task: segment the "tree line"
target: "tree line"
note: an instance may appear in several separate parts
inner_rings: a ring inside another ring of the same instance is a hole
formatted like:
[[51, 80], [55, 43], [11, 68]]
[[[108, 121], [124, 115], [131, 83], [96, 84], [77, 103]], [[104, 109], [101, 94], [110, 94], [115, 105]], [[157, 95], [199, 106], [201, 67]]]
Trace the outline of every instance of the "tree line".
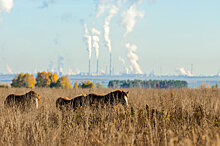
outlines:
[[[65, 88], [69, 89], [73, 87], [72, 86], [68, 76], [64, 76], [58, 77], [57, 73], [48, 72], [42, 71], [44, 72], [39, 72], [36, 77], [36, 80], [33, 74], [25, 73], [21, 73], [16, 75], [12, 81], [11, 86], [11, 87], [18, 88], [24, 87], [27, 88], [36, 88], [34, 87], [41, 88]], [[111, 80], [113, 81], [109, 81], [108, 86], [110, 88], [144, 88], [161, 89], [180, 88], [187, 88], [189, 84], [185, 81], [175, 80]], [[76, 81], [74, 84], [73, 88], [83, 88], [81, 89], [90, 88], [103, 88], [103, 85], [100, 83], [95, 84], [89, 80], [79, 83]]]
[[159, 89], [163, 89], [180, 88], [186, 88], [188, 87], [188, 83], [186, 81], [174, 80], [113, 80], [109, 82], [108, 87], [111, 88], [146, 88]]
[[[28, 88], [36, 88], [34, 87], [43, 88], [64, 88], [68, 89], [72, 88], [72, 86], [68, 76], [64, 76], [58, 77], [59, 76], [55, 73], [47, 72], [43, 71], [38, 73], [36, 79], [35, 78], [33, 74], [25, 73], [20, 73], [15, 76], [12, 81], [11, 86], [11, 87], [18, 88], [23, 88], [21, 87]], [[103, 88], [103, 85], [100, 83], [95, 84], [88, 80], [81, 83], [79, 83], [76, 81], [73, 88], [84, 88], [82, 89], [89, 88]]]
[[71, 84], [68, 78], [68, 76], [61, 76], [60, 79], [56, 73], [47, 72], [43, 71], [38, 73], [36, 79], [35, 78], [33, 74], [25, 73], [21, 73], [15, 76], [13, 80], [12, 79], [11, 87], [19, 88], [23, 87], [28, 88], [40, 87], [38, 88], [71, 88]]

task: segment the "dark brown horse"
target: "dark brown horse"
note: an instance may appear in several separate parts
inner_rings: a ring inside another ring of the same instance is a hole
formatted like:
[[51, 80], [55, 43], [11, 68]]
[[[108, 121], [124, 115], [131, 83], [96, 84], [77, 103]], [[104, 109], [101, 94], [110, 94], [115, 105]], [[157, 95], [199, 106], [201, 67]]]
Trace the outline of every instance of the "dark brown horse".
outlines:
[[80, 107], [96, 105], [96, 106], [100, 104], [100, 105], [104, 106], [105, 105], [109, 105], [107, 104], [114, 106], [118, 105], [120, 102], [123, 105], [128, 105], [128, 92], [125, 92], [121, 90], [115, 90], [105, 95], [91, 94], [89, 94], [85, 96], [77, 97], [72, 100], [72, 104], [74, 108]]
[[4, 105], [7, 107], [15, 107], [24, 108], [22, 109], [30, 108], [34, 106], [37, 108], [38, 108], [40, 97], [40, 96], [37, 92], [33, 91], [31, 91], [23, 95], [19, 95], [11, 94], [7, 96], [5, 102], [4, 100]]
[[64, 108], [62, 107], [71, 107], [74, 109], [76, 109], [80, 107], [90, 106], [95, 105], [95, 106], [100, 105], [102, 106], [107, 105], [115, 106], [119, 104], [120, 103], [127, 106], [128, 104], [128, 93], [130, 92], [125, 92], [121, 90], [115, 90], [105, 95], [91, 94], [85, 95], [81, 95], [76, 97], [72, 99], [67, 98], [63, 98], [61, 97], [57, 99], [56, 104], [57, 108], [62, 109]]
[[70, 108], [74, 108], [82, 105], [83, 104], [79, 101], [80, 102], [77, 102], [79, 98], [80, 99], [85, 98], [85, 95], [80, 95], [78, 96], [73, 99], [67, 98], [69, 97], [59, 97], [56, 101], [56, 107], [60, 110], [66, 109], [66, 110]]

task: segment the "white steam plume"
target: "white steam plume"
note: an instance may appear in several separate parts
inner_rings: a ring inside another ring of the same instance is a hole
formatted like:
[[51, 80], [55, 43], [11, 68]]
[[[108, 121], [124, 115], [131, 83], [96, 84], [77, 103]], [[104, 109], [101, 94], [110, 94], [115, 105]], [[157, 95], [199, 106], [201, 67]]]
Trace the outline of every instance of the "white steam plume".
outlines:
[[[138, 3], [139, 4], [143, 1], [141, 0], [133, 0], [132, 3], [132, 4], [128, 9], [128, 10], [122, 13], [122, 19], [121, 24], [125, 29], [126, 30], [124, 34], [124, 39], [126, 40], [128, 34], [133, 31], [134, 26], [136, 25], [137, 19], [138, 18], [142, 18], [144, 17], [144, 13], [136, 9]], [[128, 49], [128, 53], [127, 56], [130, 61], [130, 65], [129, 67], [131, 72], [138, 74], [143, 74], [142, 70], [141, 70], [140, 66], [137, 61], [138, 61], [139, 58], [137, 54], [135, 54], [136, 50], [137, 50], [137, 46], [135, 45], [130, 45], [130, 43], [126, 43], [126, 46], [124, 46]]]
[[87, 48], [87, 49], [89, 56], [89, 61], [91, 59], [92, 49], [92, 38], [89, 34], [89, 32], [86, 24], [84, 24], [84, 31], [85, 33], [83, 39], [85, 41]]
[[95, 0], [96, 6], [96, 10], [97, 12], [96, 17], [99, 17], [105, 13], [105, 10], [109, 8], [110, 4], [112, 1], [110, 0]]
[[[13, 7], [14, 3], [13, 0], [0, 0], [0, 15], [3, 13], [9, 13]], [[1, 17], [0, 20], [1, 22]]]
[[193, 76], [190, 71], [187, 71], [183, 68], [179, 68], [178, 71], [181, 75], [189, 76]]
[[128, 50], [128, 51], [127, 57], [129, 58], [131, 64], [130, 68], [132, 72], [133, 70], [133, 73], [138, 74], [143, 74], [143, 73], [138, 63], [137, 62], [139, 58], [135, 53], [137, 49], [137, 46], [135, 45], [131, 45], [128, 43], [127, 42], [126, 47]]
[[137, 19], [138, 18], [142, 18], [144, 17], [144, 13], [140, 11], [137, 10], [136, 7], [138, 3], [141, 3], [141, 1], [139, 0], [137, 1], [136, 1], [130, 6], [128, 10], [122, 13], [122, 20], [121, 24], [124, 28], [125, 26], [126, 31], [124, 35], [124, 38], [127, 38], [125, 37], [129, 34], [128, 33], [132, 32], [135, 25], [136, 25]]
[[109, 52], [111, 53], [112, 48], [111, 47], [111, 41], [109, 36], [110, 32], [110, 22], [114, 16], [118, 13], [119, 9], [120, 8], [114, 5], [112, 5], [111, 10], [110, 8], [109, 15], [105, 18], [104, 27], [104, 38], [106, 43], [106, 47], [107, 47]]
[[9, 65], [7, 63], [6, 65], [6, 70], [7, 70], [9, 74], [13, 74], [13, 72]]
[[120, 56], [119, 55], [118, 60], [123, 64], [125, 71], [125, 73], [128, 74], [129, 72], [129, 70], [126, 66], [125, 60]]
[[118, 59], [124, 66], [125, 64], [125, 60], [120, 56], [119, 55]]
[[103, 13], [104, 15], [105, 9], [105, 4], [103, 3], [99, 4], [97, 6], [97, 12], [96, 17], [100, 17]]
[[93, 27], [91, 31], [93, 35], [100, 35], [101, 33], [101, 32], [94, 28]]
[[93, 35], [92, 37], [93, 45], [94, 50], [95, 48], [96, 57], [98, 60], [99, 56], [99, 41], [100, 43], [99, 35], [101, 34], [97, 29], [93, 28], [91, 31]]
[[99, 57], [99, 42], [100, 40], [98, 36], [92, 36], [93, 44], [93, 48], [95, 49], [96, 55], [97, 60]]

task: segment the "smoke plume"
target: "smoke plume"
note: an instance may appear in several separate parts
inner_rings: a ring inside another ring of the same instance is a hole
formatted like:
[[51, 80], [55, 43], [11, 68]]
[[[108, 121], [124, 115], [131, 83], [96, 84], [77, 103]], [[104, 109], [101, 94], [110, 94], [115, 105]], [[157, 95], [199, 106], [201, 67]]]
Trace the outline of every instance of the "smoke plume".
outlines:
[[55, 65], [53, 61], [50, 61], [49, 67], [48, 71], [54, 73], [55, 71]]
[[118, 59], [124, 66], [125, 64], [125, 60], [120, 56], [119, 55]]
[[89, 60], [91, 60], [92, 48], [92, 38], [89, 34], [88, 27], [87, 29], [87, 24], [84, 24], [84, 32], [85, 32], [83, 40], [84, 40], [87, 47], [88, 54], [89, 56]]
[[93, 27], [91, 31], [93, 35], [100, 35], [101, 33], [101, 32], [94, 28]]
[[97, 60], [99, 57], [99, 41], [100, 43], [99, 35], [101, 34], [98, 30], [97, 31], [94, 27], [91, 31], [93, 35], [92, 37], [93, 47], [95, 50]]
[[98, 36], [94, 36], [92, 37], [93, 43], [93, 48], [95, 49], [96, 55], [97, 60], [99, 57], [99, 41], [100, 41]]
[[110, 32], [110, 22], [114, 16], [118, 13], [119, 9], [120, 8], [114, 5], [112, 5], [111, 10], [110, 8], [109, 15], [105, 18], [104, 27], [104, 38], [106, 43], [106, 47], [107, 47], [109, 52], [111, 53], [112, 48], [111, 47], [111, 41], [109, 36]]
[[188, 76], [193, 76], [190, 71], [187, 71], [183, 68], [179, 68], [178, 71], [181, 75]]
[[126, 66], [125, 60], [120, 56], [119, 55], [118, 59], [123, 65], [125, 73], [128, 74], [129, 72], [129, 70]]
[[139, 74], [143, 74], [143, 73], [138, 63], [137, 62], [139, 58], [135, 53], [137, 49], [137, 46], [135, 45], [130, 45], [128, 42], [126, 45], [127, 50], [128, 48], [128, 52], [127, 56], [129, 59], [131, 64], [130, 68], [132, 69], [130, 70], [134, 72], [132, 73]]
[[13, 72], [9, 65], [7, 63], [6, 65], [6, 69], [9, 74], [13, 74]]
[[95, 0], [97, 15], [96, 13], [96, 17], [99, 17], [104, 14], [106, 9], [110, 7], [109, 6], [111, 2], [110, 0]]
[[[13, 7], [14, 3], [13, 0], [0, 0], [0, 17], [2, 13], [9, 13]], [[0, 20], [1, 22], [1, 17]]]
[[100, 17], [103, 13], [104, 15], [105, 9], [105, 4], [102, 2], [98, 4], [96, 10], [97, 8], [97, 12], [96, 17]]
[[[127, 35], [132, 32], [136, 24], [137, 20], [137, 18], [142, 18], [144, 17], [144, 13], [136, 9], [138, 3], [139, 4], [143, 1], [141, 0], [133, 0], [131, 6], [126, 11], [122, 13], [122, 18], [121, 25], [125, 28], [124, 39], [127, 40]], [[137, 54], [135, 54], [136, 50], [137, 50], [137, 46], [135, 45], [129, 45], [131, 44], [127, 42], [125, 47], [129, 50], [128, 51], [127, 56], [130, 61], [130, 67], [129, 67], [131, 72], [138, 74], [143, 74], [142, 70], [141, 70], [140, 66], [137, 61], [138, 61], [139, 58]]]
[[64, 57], [60, 56], [59, 56], [57, 61], [58, 67], [58, 74], [61, 75], [65, 72], [63, 72], [64, 64]]
[[138, 18], [142, 18], [144, 17], [144, 13], [140, 11], [139, 12], [136, 8], [138, 3], [142, 3], [141, 2], [140, 0], [136, 1], [128, 8], [128, 10], [122, 13], [122, 20], [121, 24], [126, 30], [125, 35], [124, 33], [124, 38], [127, 38], [125, 37], [129, 34], [128, 33], [132, 32], [135, 25], [136, 25], [137, 19]]

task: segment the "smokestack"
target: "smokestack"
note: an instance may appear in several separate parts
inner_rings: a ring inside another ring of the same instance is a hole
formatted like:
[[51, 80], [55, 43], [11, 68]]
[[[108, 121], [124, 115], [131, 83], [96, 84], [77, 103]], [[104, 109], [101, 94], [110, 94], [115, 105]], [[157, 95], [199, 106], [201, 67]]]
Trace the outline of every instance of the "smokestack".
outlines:
[[193, 76], [193, 64], [191, 64], [191, 73]]
[[99, 72], [99, 60], [97, 58], [97, 75]]
[[110, 67], [109, 72], [111, 73], [109, 73], [111, 77], [112, 73], [112, 53], [110, 51]]
[[89, 71], [88, 73], [90, 76], [91, 72], [91, 60], [89, 58]]

